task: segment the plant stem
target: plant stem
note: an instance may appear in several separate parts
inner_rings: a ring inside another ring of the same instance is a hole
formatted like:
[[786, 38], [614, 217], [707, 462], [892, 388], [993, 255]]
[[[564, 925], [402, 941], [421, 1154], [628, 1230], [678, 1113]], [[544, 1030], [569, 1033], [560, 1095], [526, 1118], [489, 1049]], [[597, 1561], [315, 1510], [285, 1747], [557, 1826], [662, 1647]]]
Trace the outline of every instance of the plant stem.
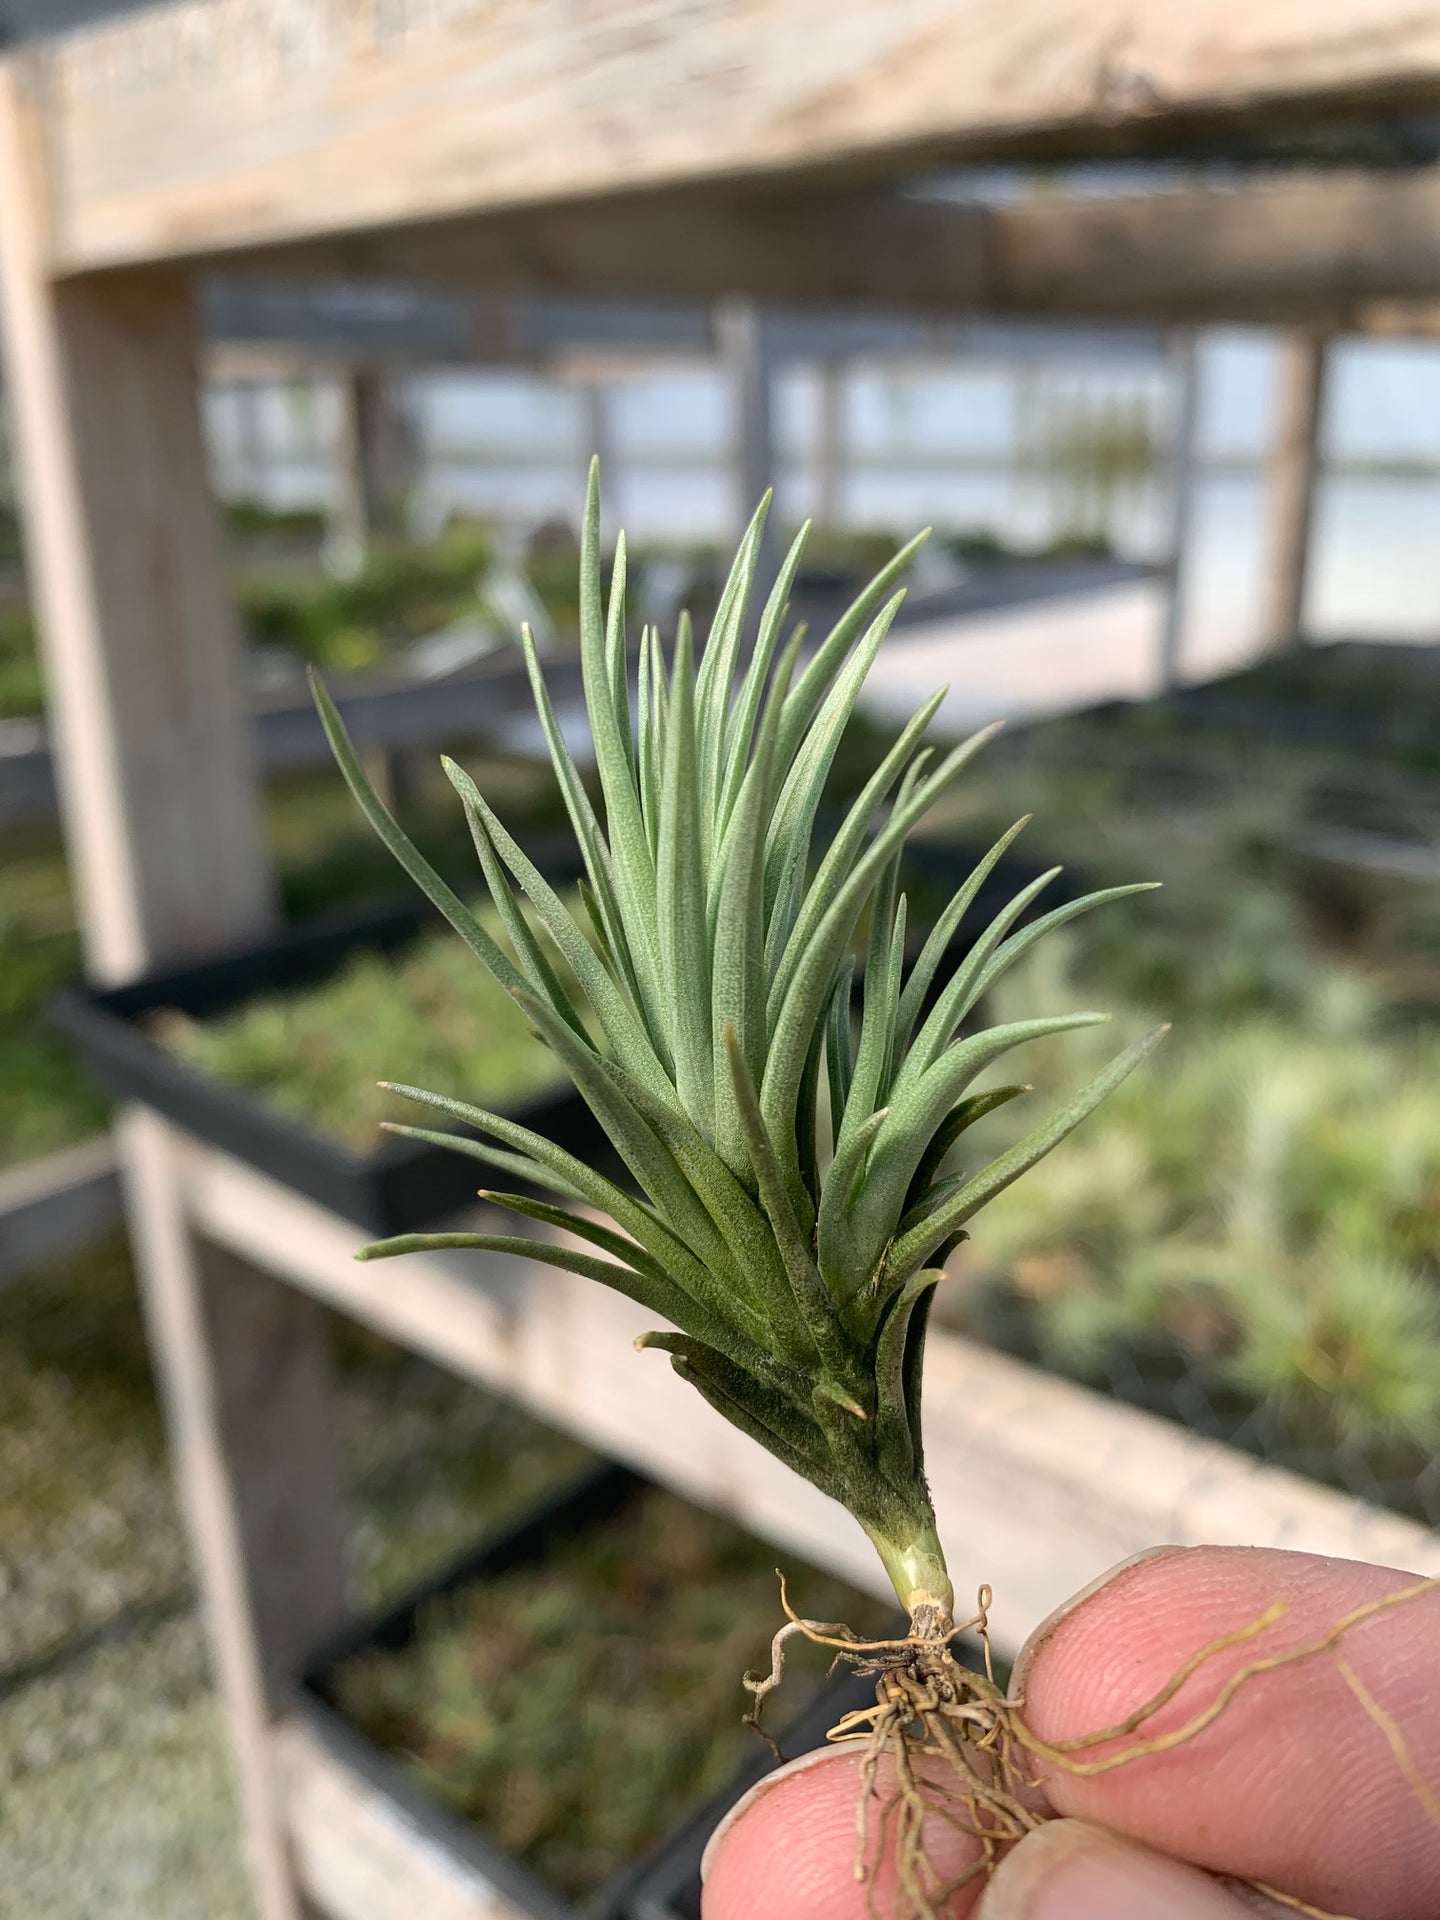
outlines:
[[910, 1528], [883, 1532], [867, 1525], [866, 1530], [872, 1540], [914, 1629], [926, 1637], [942, 1637], [952, 1628], [954, 1593], [933, 1519], [929, 1519]]

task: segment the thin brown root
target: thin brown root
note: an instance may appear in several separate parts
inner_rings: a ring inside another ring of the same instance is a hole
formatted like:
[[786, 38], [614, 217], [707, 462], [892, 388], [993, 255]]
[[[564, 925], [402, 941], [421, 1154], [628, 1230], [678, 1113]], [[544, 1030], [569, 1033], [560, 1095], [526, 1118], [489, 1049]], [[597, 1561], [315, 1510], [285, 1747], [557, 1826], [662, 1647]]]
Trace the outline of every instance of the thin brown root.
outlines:
[[1420, 1770], [1398, 1725], [1370, 1692], [1343, 1652], [1332, 1646], [1332, 1658], [1359, 1704], [1385, 1737], [1398, 1767], [1423, 1809], [1434, 1824], [1440, 1827], [1440, 1800]]
[[1311, 1904], [1269, 1884], [1255, 1879], [1242, 1879], [1230, 1883], [1252, 1891], [1272, 1902], [1311, 1920], [1353, 1920], [1353, 1916], [1343, 1915]]
[[[1258, 1676], [1328, 1653], [1357, 1702], [1385, 1737], [1396, 1764], [1429, 1818], [1440, 1826], [1440, 1796], [1423, 1776], [1395, 1720], [1376, 1700], [1338, 1645], [1345, 1636], [1381, 1613], [1440, 1590], [1440, 1578], [1432, 1576], [1356, 1608], [1311, 1641], [1277, 1653], [1257, 1653], [1226, 1678], [1208, 1704], [1166, 1734], [1144, 1734], [1146, 1725], [1219, 1655], [1259, 1641], [1287, 1612], [1278, 1599], [1247, 1625], [1218, 1636], [1186, 1659], [1154, 1695], [1120, 1722], [1096, 1733], [1056, 1742], [1043, 1741], [1024, 1722], [1024, 1700], [1006, 1698], [996, 1683], [988, 1634], [989, 1588], [981, 1588], [974, 1617], [952, 1628], [864, 1641], [842, 1623], [811, 1621], [796, 1615], [781, 1584], [786, 1623], [772, 1640], [770, 1674], [744, 1676], [756, 1702], [748, 1721], [769, 1740], [759, 1721], [764, 1702], [783, 1680], [788, 1646], [797, 1635], [832, 1650], [840, 1661], [877, 1680], [875, 1703], [848, 1713], [829, 1731], [830, 1741], [862, 1747], [856, 1822], [855, 1878], [866, 1886], [867, 1914], [882, 1920], [876, 1901], [874, 1859], [892, 1860], [901, 1904], [890, 1920], [940, 1920], [957, 1890], [992, 1872], [1010, 1846], [1054, 1815], [1037, 1803], [1036, 1761], [1075, 1777], [1091, 1777], [1182, 1746], [1216, 1722], [1240, 1691]], [[926, 1824], [938, 1821], [977, 1843], [977, 1859], [957, 1877], [943, 1881], [926, 1844]], [[1238, 1879], [1231, 1882], [1310, 1920], [1347, 1920], [1259, 1880]], [[983, 1673], [962, 1667], [951, 1650], [954, 1637], [967, 1632], [982, 1643]], [[1092, 1749], [1117, 1741], [1124, 1743], [1113, 1753], [1095, 1756]]]

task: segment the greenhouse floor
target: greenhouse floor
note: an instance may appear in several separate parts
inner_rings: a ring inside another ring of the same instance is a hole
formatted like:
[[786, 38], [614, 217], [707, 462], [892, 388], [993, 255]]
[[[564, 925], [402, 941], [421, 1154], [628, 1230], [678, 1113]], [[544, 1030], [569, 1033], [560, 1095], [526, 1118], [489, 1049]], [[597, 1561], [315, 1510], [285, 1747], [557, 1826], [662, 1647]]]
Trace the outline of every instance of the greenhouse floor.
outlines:
[[[0, 1911], [30, 1920], [250, 1920], [252, 1910], [240, 1860], [226, 1748], [188, 1572], [127, 1254], [117, 1238], [0, 1291], [0, 1797]], [[418, 1361], [350, 1332], [339, 1335], [339, 1440], [349, 1498], [352, 1584], [365, 1603], [388, 1597], [583, 1461], [582, 1450], [553, 1436], [527, 1450], [532, 1422]]]

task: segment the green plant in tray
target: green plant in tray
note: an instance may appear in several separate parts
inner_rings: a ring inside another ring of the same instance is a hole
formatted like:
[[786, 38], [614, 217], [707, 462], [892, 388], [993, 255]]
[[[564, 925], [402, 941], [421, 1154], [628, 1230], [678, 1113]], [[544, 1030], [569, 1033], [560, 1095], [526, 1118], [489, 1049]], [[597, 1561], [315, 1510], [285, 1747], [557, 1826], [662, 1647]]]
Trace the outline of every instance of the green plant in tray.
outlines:
[[[900, 551], [810, 654], [783, 628], [805, 532], [791, 546], [748, 641], [765, 502], [742, 541], [700, 659], [684, 616], [668, 659], [654, 631], [643, 634], [634, 685], [626, 643], [624, 542], [603, 597], [597, 482], [592, 472], [581, 557], [581, 657], [604, 812], [593, 809], [557, 723], [533, 644], [524, 646], [537, 709], [586, 868], [580, 917], [546, 883], [464, 771], [447, 762], [506, 941], [503, 945], [411, 846], [371, 788], [322, 685], [316, 694], [336, 757], [370, 821], [574, 1080], [631, 1172], [639, 1194], [609, 1181], [544, 1137], [493, 1112], [411, 1085], [398, 1089], [477, 1130], [479, 1142], [418, 1130], [554, 1193], [554, 1202], [501, 1191], [487, 1197], [583, 1244], [495, 1232], [405, 1237], [368, 1248], [368, 1258], [439, 1246], [513, 1252], [592, 1277], [640, 1302], [669, 1326], [646, 1337], [725, 1417], [846, 1507], [871, 1537], [911, 1621], [911, 1635], [882, 1680], [874, 1737], [897, 1753], [936, 1735], [937, 1718], [983, 1701], [1007, 1753], [1015, 1716], [985, 1675], [963, 1675], [949, 1654], [954, 1599], [925, 1477], [920, 1401], [925, 1322], [944, 1261], [977, 1211], [1059, 1143], [1141, 1060], [1163, 1028], [1135, 1042], [998, 1158], [968, 1174], [946, 1171], [947, 1155], [978, 1118], [1029, 1089], [973, 1090], [980, 1077], [1021, 1044], [1104, 1018], [1082, 1011], [973, 1030], [973, 1015], [996, 981], [1049, 930], [1138, 887], [1113, 887], [1023, 921], [1050, 874], [1023, 889], [950, 966], [951, 940], [992, 867], [1024, 822], [1005, 833], [950, 900], [908, 970], [899, 864], [906, 837], [984, 745], [990, 729], [939, 755], [923, 742], [942, 695], [929, 699], [884, 755], [827, 845], [813, 846], [816, 813], [831, 760], [900, 600], [895, 587], [918, 542]], [[980, 1793], [988, 1818], [1024, 1824], [1014, 1784], [1027, 1763], [1012, 1757]], [[915, 1807], [899, 1823], [914, 1910], [927, 1914]], [[863, 929], [863, 976], [857, 1023], [851, 1005]], [[542, 932], [519, 909], [525, 895]]]
[[[394, 1103], [372, 1078], [375, 1055], [409, 1058], [432, 1084], [512, 1106], [564, 1079], [556, 1061], [530, 1042], [503, 987], [474, 967], [471, 957], [444, 932], [424, 936], [395, 956], [369, 951], [358, 954], [334, 977], [305, 990], [257, 997], [227, 1013], [201, 1021], [170, 1009], [154, 1016], [153, 1029], [164, 1044], [206, 1073], [259, 1094], [277, 1109], [331, 1132], [362, 1149], [372, 1145]], [[478, 916], [498, 933], [492, 912]]]

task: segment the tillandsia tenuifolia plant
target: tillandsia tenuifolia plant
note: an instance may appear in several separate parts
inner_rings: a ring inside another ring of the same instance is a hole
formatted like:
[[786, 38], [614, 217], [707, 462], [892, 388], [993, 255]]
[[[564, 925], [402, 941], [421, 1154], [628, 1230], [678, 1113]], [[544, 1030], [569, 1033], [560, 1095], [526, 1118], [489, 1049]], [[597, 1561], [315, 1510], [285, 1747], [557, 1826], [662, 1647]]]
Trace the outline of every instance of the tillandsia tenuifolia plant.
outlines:
[[[1394, 1588], [1302, 1644], [1255, 1652], [1181, 1728], [1151, 1729], [1180, 1686], [1221, 1654], [1248, 1648], [1284, 1614], [1285, 1601], [1196, 1651], [1164, 1687], [1115, 1727], [1047, 1743], [985, 1671], [967, 1672], [953, 1656], [953, 1597], [924, 1474], [920, 1399], [926, 1314], [945, 1261], [977, 1210], [1055, 1147], [1136, 1065], [1164, 1028], [1131, 1047], [1010, 1149], [972, 1173], [945, 1170], [950, 1151], [982, 1116], [1029, 1089], [974, 1085], [1013, 1047], [1103, 1017], [1071, 1013], [972, 1030], [972, 1017], [998, 978], [1052, 928], [1137, 888], [1112, 888], [1025, 919], [1055, 869], [1022, 889], [946, 969], [956, 931], [1023, 822], [1002, 836], [958, 889], [909, 965], [899, 865], [906, 837], [988, 738], [989, 729], [936, 758], [922, 740], [943, 695], [928, 700], [884, 755], [843, 819], [814, 845], [820, 800], [837, 746], [899, 603], [893, 590], [918, 541], [895, 556], [812, 652], [782, 633], [805, 533], [791, 546], [748, 642], [765, 503], [746, 532], [699, 661], [684, 617], [668, 660], [653, 629], [643, 634], [632, 688], [621, 541], [606, 603], [602, 592], [598, 483], [592, 468], [581, 555], [581, 660], [604, 814], [596, 813], [561, 734], [531, 637], [523, 640], [536, 707], [583, 858], [582, 926], [506, 830], [468, 776], [448, 760], [507, 946], [503, 948], [407, 840], [370, 787], [323, 687], [315, 689], [331, 744], [360, 805], [392, 851], [516, 1002], [593, 1109], [632, 1175], [638, 1194], [510, 1119], [411, 1086], [396, 1089], [470, 1126], [479, 1138], [398, 1127], [517, 1175], [532, 1192], [484, 1195], [570, 1238], [474, 1233], [408, 1236], [367, 1248], [362, 1259], [441, 1246], [516, 1252], [614, 1286], [670, 1324], [647, 1336], [725, 1417], [850, 1510], [873, 1540], [911, 1622], [904, 1637], [878, 1643], [792, 1615], [776, 1637], [769, 1676], [746, 1676], [759, 1702], [779, 1679], [788, 1635], [804, 1633], [876, 1676], [876, 1704], [844, 1718], [830, 1737], [863, 1742], [857, 1864], [877, 1914], [877, 1836], [893, 1859], [896, 1914], [938, 1920], [953, 1891], [1046, 1817], [1030, 1788], [1046, 1770], [1098, 1775], [1204, 1732], [1248, 1677], [1324, 1655], [1363, 1620], [1440, 1588], [1436, 1578]], [[947, 1882], [926, 1853], [926, 1816], [943, 1787], [943, 1825], [974, 1836], [973, 1866]], [[1358, 1683], [1355, 1699], [1383, 1731], [1413, 1786], [1420, 1778], [1392, 1723]], [[865, 950], [857, 1029], [851, 1006], [861, 932]], [[1322, 1911], [1251, 1881], [1282, 1905]]]
[[[729, 1420], [848, 1509], [869, 1534], [916, 1629], [947, 1633], [954, 1603], [922, 1462], [921, 1379], [927, 1310], [945, 1261], [978, 1208], [1052, 1149], [1130, 1072], [1164, 1029], [1142, 1039], [1008, 1151], [973, 1173], [945, 1171], [949, 1152], [979, 1118], [1028, 1089], [971, 1090], [978, 1077], [1020, 1043], [1105, 1018], [1076, 1012], [973, 1031], [966, 1024], [994, 981], [1049, 930], [1140, 887], [1112, 887], [1023, 920], [1056, 868], [1022, 889], [981, 932], [948, 978], [941, 974], [961, 920], [1024, 821], [997, 841], [954, 895], [909, 966], [898, 871], [906, 837], [992, 734], [990, 727], [937, 757], [922, 741], [944, 695], [937, 691], [907, 724], [823, 846], [814, 846], [817, 810], [838, 744], [903, 595], [894, 590], [920, 540], [899, 551], [808, 656], [801, 631], [782, 637], [806, 531], [791, 544], [746, 648], [767, 499], [745, 533], [699, 659], [684, 615], [668, 660], [654, 629], [642, 633], [634, 688], [627, 642], [623, 535], [603, 598], [597, 471], [592, 467], [581, 550], [580, 659], [604, 812], [594, 809], [558, 723], [531, 635], [522, 638], [536, 708], [585, 867], [582, 926], [518, 845], [464, 770], [446, 759], [509, 950], [502, 948], [406, 838], [371, 787], [323, 685], [315, 693], [336, 759], [369, 821], [566, 1068], [634, 1178], [639, 1196], [515, 1121], [415, 1087], [395, 1089], [468, 1125], [481, 1139], [400, 1126], [394, 1131], [455, 1147], [613, 1222], [526, 1193], [486, 1191], [485, 1199], [571, 1234], [595, 1252], [548, 1240], [488, 1233], [409, 1235], [367, 1248], [365, 1258], [445, 1246], [510, 1251], [592, 1277], [641, 1303], [671, 1325], [644, 1337]], [[857, 933], [866, 924], [858, 1032], [852, 1019]]]

